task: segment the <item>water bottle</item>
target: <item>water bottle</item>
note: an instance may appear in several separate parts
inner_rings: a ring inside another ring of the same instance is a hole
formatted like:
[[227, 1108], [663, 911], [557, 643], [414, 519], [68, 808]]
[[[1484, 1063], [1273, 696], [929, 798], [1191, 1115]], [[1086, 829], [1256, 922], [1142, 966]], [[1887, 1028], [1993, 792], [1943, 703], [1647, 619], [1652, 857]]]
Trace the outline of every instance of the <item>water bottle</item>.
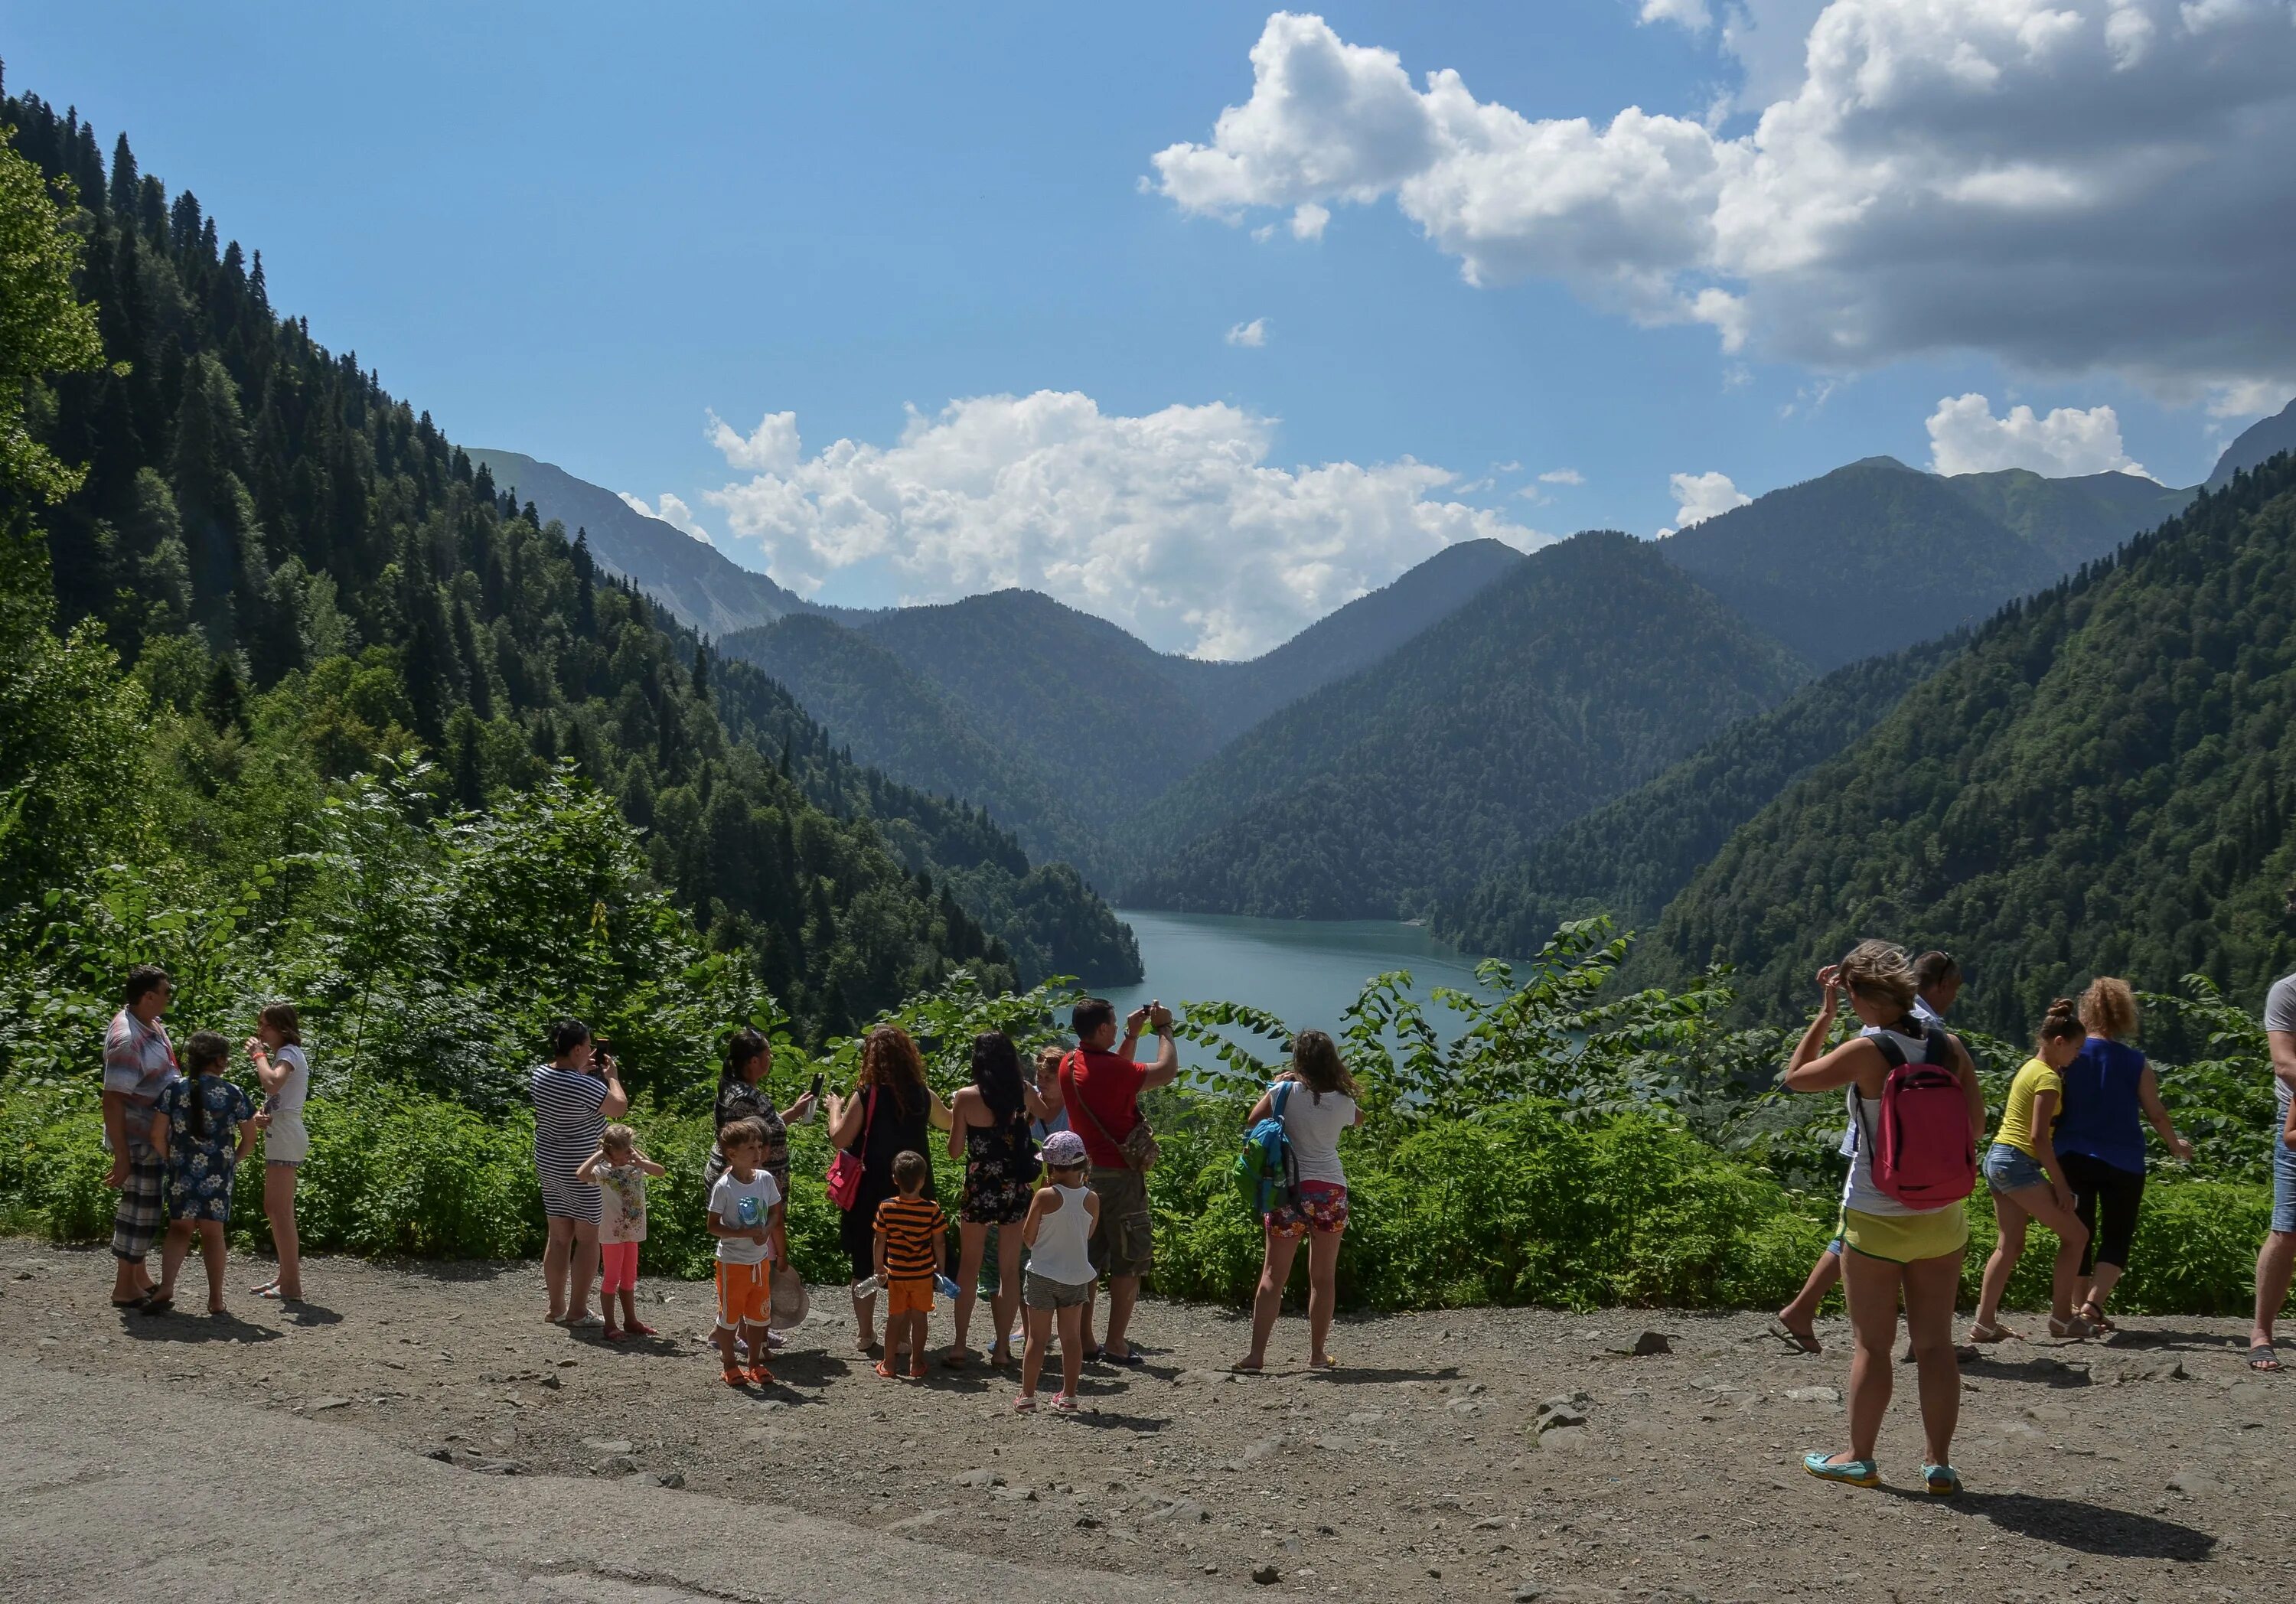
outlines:
[[954, 1303], [959, 1294], [959, 1288], [953, 1280], [945, 1274], [937, 1274], [934, 1278], [935, 1288], [939, 1296]]
[[863, 1300], [874, 1297], [882, 1289], [881, 1278], [873, 1274], [864, 1280], [853, 1283], [850, 1289], [851, 1297]]

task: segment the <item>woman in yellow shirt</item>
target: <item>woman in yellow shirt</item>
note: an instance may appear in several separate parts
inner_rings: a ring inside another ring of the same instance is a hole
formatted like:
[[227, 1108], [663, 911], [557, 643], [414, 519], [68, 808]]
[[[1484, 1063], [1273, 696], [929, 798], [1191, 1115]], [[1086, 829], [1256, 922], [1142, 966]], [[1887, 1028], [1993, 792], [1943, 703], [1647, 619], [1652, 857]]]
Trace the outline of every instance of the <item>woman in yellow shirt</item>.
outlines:
[[1999, 1304], [2022, 1253], [2028, 1223], [2037, 1219], [2060, 1239], [2053, 1276], [2050, 1332], [2057, 1337], [2086, 1337], [2095, 1333], [2071, 1311], [2087, 1232], [2074, 1214], [2071, 1190], [2060, 1167], [2050, 1134], [2063, 1104], [2062, 1071], [2080, 1052], [2086, 1033], [2070, 999], [2054, 1000], [2038, 1032], [2036, 1055], [2021, 1068], [2012, 1083], [2001, 1122], [1982, 1166], [1995, 1204], [1998, 1239], [1984, 1271], [1978, 1310], [1969, 1338], [1974, 1344], [2023, 1338], [1999, 1321]]

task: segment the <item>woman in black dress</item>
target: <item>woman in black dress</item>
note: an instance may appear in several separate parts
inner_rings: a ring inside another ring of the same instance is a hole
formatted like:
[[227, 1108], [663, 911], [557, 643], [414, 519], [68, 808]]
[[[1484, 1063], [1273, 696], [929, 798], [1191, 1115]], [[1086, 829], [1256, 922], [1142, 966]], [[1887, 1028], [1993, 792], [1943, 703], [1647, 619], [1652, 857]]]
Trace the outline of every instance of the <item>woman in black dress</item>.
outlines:
[[865, 1354], [876, 1352], [874, 1289], [865, 1296], [857, 1289], [874, 1275], [875, 1216], [879, 1204], [897, 1191], [891, 1174], [894, 1158], [906, 1150], [930, 1158], [929, 1128], [949, 1128], [950, 1112], [926, 1082], [920, 1052], [907, 1032], [890, 1025], [876, 1027], [865, 1036], [854, 1094], [844, 1099], [831, 1093], [827, 1110], [832, 1147], [853, 1151], [864, 1166], [859, 1190], [840, 1223], [840, 1240], [849, 1256], [857, 1347]]
[[993, 1335], [989, 1355], [992, 1365], [1014, 1361], [1007, 1340], [1019, 1304], [1021, 1243], [1017, 1227], [1029, 1210], [1039, 1166], [1030, 1124], [1050, 1117], [1050, 1110], [1023, 1077], [1018, 1052], [1006, 1034], [996, 1030], [977, 1035], [972, 1052], [972, 1084], [958, 1089], [952, 1100], [948, 1156], [966, 1159], [966, 1171], [959, 1217], [961, 1243], [954, 1341], [943, 1362], [949, 1369], [964, 1368], [972, 1358], [966, 1341], [988, 1233], [996, 1229], [998, 1282], [992, 1302]]

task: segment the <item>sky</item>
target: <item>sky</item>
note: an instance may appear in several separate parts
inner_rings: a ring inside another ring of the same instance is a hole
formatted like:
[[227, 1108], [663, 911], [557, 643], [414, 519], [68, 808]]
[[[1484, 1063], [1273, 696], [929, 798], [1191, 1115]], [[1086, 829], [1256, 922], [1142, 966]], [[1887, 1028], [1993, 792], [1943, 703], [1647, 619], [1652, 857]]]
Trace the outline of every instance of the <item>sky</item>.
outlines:
[[2241, 427], [2296, 395], [2296, 163], [2295, 11], [2284, 0], [1549, 0], [1521, 4], [1263, 5], [20, 5], [0, 10], [6, 81], [129, 135], [144, 170], [196, 192], [226, 236], [262, 250], [273, 299], [466, 444], [524, 451], [624, 494], [806, 594], [865, 606], [1026, 585], [1115, 620], [1165, 650], [1250, 657], [1455, 540], [1492, 536], [1527, 548], [1587, 527], [1653, 536], [1871, 454], [1942, 471], [2135, 471], [2195, 483]]

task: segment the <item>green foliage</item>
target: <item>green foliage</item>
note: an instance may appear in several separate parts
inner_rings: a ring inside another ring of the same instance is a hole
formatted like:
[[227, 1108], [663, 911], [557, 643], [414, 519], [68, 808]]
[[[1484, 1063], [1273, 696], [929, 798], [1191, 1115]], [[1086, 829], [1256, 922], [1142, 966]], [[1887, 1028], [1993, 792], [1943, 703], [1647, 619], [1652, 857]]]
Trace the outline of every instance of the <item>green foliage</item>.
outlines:
[[[1805, 1004], [1814, 967], [1875, 932], [1956, 953], [1972, 979], [1959, 1009], [1975, 1024], [2021, 1039], [2049, 1002], [2104, 972], [2154, 987], [2195, 974], [2230, 996], [2259, 999], [2266, 983], [2296, 965], [2296, 930], [2282, 904], [2296, 857], [2296, 459], [2281, 458], [2196, 501], [2185, 514], [2072, 581], [2007, 609], [1860, 741], [1802, 777], [1735, 834], [1666, 912], [1647, 956], [1658, 978], [1693, 974], [1718, 958], [1737, 963], [1755, 1016], [1788, 1017]], [[2174, 1058], [2189, 1050], [2165, 1017], [2150, 1039]]]
[[1807, 675], [1789, 653], [1745, 626], [1642, 541], [1595, 532], [1536, 552], [1369, 671], [1330, 685], [1267, 719], [1158, 800], [1128, 832], [1137, 872], [1124, 896], [1144, 906], [1292, 917], [1396, 917], [1465, 893], [1491, 864], [1521, 857], [1540, 837], [1680, 759], [1723, 726], [1778, 703]]
[[74, 226], [77, 195], [69, 177], [50, 178], [9, 147], [12, 131], [0, 127], [0, 495], [14, 504], [25, 497], [53, 503], [79, 487], [85, 471], [62, 460], [32, 434], [27, 424], [27, 395], [53, 373], [94, 370], [104, 358], [94, 307], [80, 296], [74, 282], [85, 242]]

